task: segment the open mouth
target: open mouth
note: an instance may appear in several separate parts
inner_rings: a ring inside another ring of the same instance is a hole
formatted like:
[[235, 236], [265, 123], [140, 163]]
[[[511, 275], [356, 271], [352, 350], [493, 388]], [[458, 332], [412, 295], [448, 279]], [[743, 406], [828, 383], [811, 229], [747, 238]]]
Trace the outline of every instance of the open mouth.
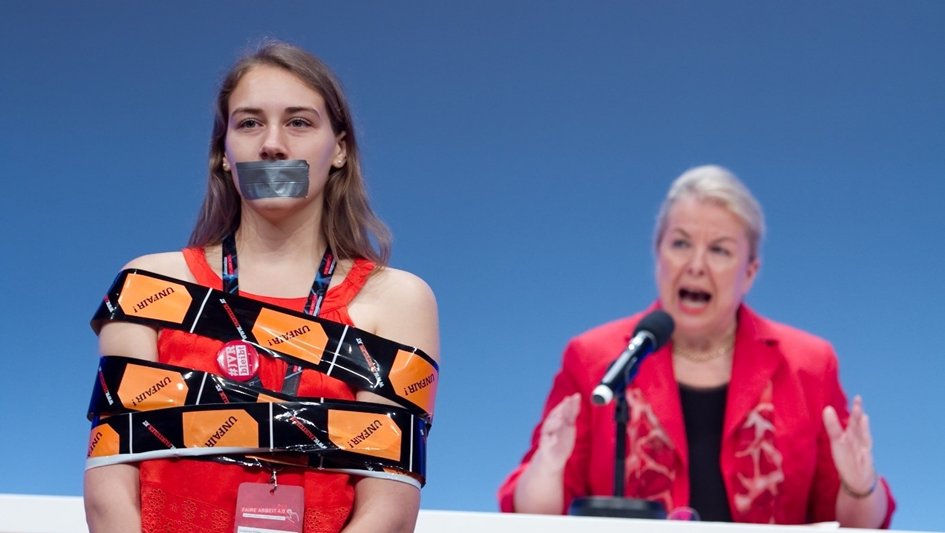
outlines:
[[684, 305], [694, 307], [702, 307], [708, 304], [712, 297], [710, 293], [704, 291], [692, 289], [680, 288], [678, 292], [679, 301]]

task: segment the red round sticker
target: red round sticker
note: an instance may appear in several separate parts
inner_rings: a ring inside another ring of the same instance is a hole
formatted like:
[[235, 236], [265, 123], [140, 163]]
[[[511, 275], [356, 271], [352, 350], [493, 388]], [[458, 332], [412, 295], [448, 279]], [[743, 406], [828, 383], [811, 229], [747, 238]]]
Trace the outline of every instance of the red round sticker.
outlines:
[[248, 381], [256, 375], [259, 367], [259, 356], [254, 346], [242, 341], [230, 341], [223, 346], [218, 352], [217, 361], [219, 367], [224, 376], [237, 381]]

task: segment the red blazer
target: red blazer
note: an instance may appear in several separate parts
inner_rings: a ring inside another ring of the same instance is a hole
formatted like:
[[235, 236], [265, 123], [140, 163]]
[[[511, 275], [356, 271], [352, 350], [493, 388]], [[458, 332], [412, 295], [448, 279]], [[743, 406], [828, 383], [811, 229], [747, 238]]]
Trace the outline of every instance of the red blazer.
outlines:
[[[720, 465], [734, 522], [798, 524], [834, 520], [839, 481], [822, 421], [823, 407], [833, 405], [844, 424], [849, 416], [846, 398], [839, 383], [837, 358], [829, 343], [808, 333], [762, 318], [743, 305], [738, 312], [733, 364], [725, 413]], [[689, 503], [688, 452], [679, 393], [672, 369], [671, 344], [647, 357], [627, 391], [632, 416], [628, 427], [626, 496], [662, 501], [669, 510]], [[634, 329], [644, 312], [597, 327], [571, 340], [565, 350], [562, 363], [544, 407], [542, 418], [565, 397], [579, 391], [582, 397], [575, 448], [564, 470], [564, 513], [574, 498], [591, 495], [613, 495], [614, 424], [613, 403], [603, 408], [590, 404], [590, 395], [614, 357], [625, 347]], [[513, 513], [516, 481], [538, 446], [541, 421], [533, 431], [530, 449], [499, 489], [500, 510]], [[883, 527], [888, 527], [895, 504], [890, 492], [888, 508]]]

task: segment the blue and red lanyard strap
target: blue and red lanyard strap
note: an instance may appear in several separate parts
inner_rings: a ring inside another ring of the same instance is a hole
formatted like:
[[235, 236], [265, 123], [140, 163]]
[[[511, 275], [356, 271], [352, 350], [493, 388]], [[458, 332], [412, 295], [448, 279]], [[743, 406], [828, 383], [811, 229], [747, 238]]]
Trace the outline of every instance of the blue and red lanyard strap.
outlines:
[[[311, 316], [318, 316], [337, 264], [336, 259], [330, 248], [327, 246], [322, 258], [310, 291], [303, 309], [304, 313]], [[239, 295], [238, 268], [238, 263], [235, 236], [229, 233], [222, 241], [222, 271], [223, 289], [224, 293]], [[298, 388], [298, 383], [302, 368], [297, 365], [292, 365], [287, 370], [282, 392], [295, 395]]]
[[[302, 312], [312, 316], [318, 316], [336, 266], [337, 262], [330, 248], [326, 248]], [[230, 294], [239, 294], [238, 269], [238, 263], [235, 238], [231, 233], [222, 240], [222, 269], [223, 291]]]

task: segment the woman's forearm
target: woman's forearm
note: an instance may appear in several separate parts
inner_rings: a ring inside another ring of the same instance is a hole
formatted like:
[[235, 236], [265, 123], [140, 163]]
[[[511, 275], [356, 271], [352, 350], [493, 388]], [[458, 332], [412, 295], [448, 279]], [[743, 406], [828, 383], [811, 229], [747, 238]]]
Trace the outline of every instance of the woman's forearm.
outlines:
[[420, 504], [420, 494], [417, 488], [398, 481], [365, 477], [357, 481], [355, 488], [356, 493], [353, 514], [343, 533], [409, 533], [414, 531]]
[[886, 518], [888, 502], [888, 497], [885, 483], [881, 480], [877, 480], [875, 489], [866, 497], [858, 498], [841, 489], [838, 494], [836, 512], [838, 521], [842, 527], [851, 528], [878, 528], [882, 526]]
[[540, 448], [533, 456], [531, 460], [517, 481], [514, 494], [514, 511], [520, 513], [543, 514], [561, 514], [564, 503], [563, 478], [564, 465], [554, 465], [545, 460]]
[[94, 468], [86, 471], [84, 481], [84, 501], [87, 521], [90, 533], [132, 533], [141, 531], [139, 487], [139, 472], [137, 465], [118, 464]]

